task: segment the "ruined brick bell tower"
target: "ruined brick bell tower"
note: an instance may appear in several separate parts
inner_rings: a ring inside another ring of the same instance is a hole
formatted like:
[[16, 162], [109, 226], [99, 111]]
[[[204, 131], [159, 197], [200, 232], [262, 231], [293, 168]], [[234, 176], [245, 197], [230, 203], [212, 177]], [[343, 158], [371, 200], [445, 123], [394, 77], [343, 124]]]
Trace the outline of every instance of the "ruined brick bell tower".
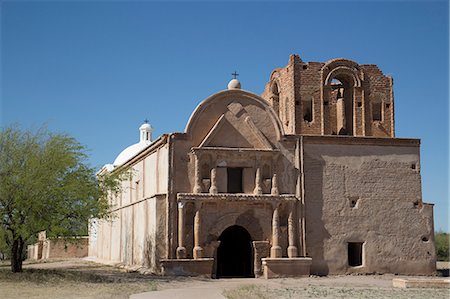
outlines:
[[381, 137], [395, 137], [394, 125], [393, 78], [384, 75], [376, 65], [360, 65], [350, 60], [340, 58], [331, 60], [325, 63], [317, 62], [303, 62], [299, 56], [295, 54], [290, 56], [288, 64], [285, 68], [278, 68], [273, 71], [262, 95], [274, 109], [282, 121], [285, 134], [370, 136]]

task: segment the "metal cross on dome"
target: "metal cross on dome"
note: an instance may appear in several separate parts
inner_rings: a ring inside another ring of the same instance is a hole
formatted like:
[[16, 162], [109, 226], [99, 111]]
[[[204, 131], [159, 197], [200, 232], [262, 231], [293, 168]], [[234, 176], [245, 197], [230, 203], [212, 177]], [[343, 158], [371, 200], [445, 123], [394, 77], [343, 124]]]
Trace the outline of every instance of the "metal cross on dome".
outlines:
[[145, 118], [144, 123], [148, 124], [150, 122], [148, 121], [150, 120], [146, 119]]
[[235, 70], [234, 73], [231, 74], [235, 77], [234, 78], [235, 80], [238, 75], [239, 77], [239, 75]]

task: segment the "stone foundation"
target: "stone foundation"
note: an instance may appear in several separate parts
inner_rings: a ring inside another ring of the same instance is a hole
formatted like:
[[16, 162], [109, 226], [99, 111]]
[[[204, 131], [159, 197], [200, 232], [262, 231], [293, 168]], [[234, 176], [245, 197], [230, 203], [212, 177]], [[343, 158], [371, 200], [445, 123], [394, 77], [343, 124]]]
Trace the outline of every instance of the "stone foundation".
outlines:
[[164, 259], [160, 260], [161, 264], [162, 274], [166, 276], [204, 276], [211, 277], [213, 272], [213, 268], [214, 258], [202, 258], [200, 259]]
[[264, 278], [268, 279], [272, 278], [291, 277], [308, 277], [310, 274], [310, 267], [312, 263], [312, 259], [307, 257], [301, 257], [297, 258], [263, 258], [262, 261], [264, 276]]

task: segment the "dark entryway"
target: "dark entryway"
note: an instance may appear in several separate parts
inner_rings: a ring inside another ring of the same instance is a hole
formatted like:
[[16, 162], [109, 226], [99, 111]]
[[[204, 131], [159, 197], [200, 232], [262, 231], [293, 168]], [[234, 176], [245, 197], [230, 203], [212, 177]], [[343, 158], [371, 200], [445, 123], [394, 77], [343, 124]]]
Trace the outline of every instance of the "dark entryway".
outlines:
[[349, 242], [348, 245], [348, 262], [349, 266], [355, 267], [357, 266], [361, 266], [363, 262], [362, 259], [363, 247], [363, 243], [361, 242]]
[[217, 250], [217, 267], [216, 278], [255, 277], [253, 272], [251, 236], [246, 229], [240, 226], [235, 225], [229, 227], [225, 230], [223, 232], [219, 238], [220, 245]]
[[242, 183], [242, 176], [243, 168], [227, 168], [227, 192], [230, 193], [241, 193], [243, 192]]

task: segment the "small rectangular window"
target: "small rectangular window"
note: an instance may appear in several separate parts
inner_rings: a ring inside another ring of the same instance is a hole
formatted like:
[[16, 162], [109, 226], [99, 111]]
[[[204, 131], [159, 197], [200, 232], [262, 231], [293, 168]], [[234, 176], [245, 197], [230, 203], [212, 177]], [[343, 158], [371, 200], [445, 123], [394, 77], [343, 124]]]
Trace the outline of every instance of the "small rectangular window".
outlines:
[[242, 172], [243, 174], [243, 168], [227, 168], [227, 189], [228, 193], [243, 193], [243, 186], [242, 182], [243, 178]]
[[304, 121], [311, 122], [312, 122], [313, 118], [313, 113], [312, 100], [313, 99], [309, 98], [307, 100], [302, 102], [303, 106], [303, 117]]
[[350, 267], [362, 266], [363, 262], [362, 257], [363, 259], [363, 243], [361, 242], [349, 242], [348, 245], [348, 263]]
[[372, 108], [372, 115], [373, 121], [381, 121], [382, 119], [382, 104], [380, 103], [373, 103]]

